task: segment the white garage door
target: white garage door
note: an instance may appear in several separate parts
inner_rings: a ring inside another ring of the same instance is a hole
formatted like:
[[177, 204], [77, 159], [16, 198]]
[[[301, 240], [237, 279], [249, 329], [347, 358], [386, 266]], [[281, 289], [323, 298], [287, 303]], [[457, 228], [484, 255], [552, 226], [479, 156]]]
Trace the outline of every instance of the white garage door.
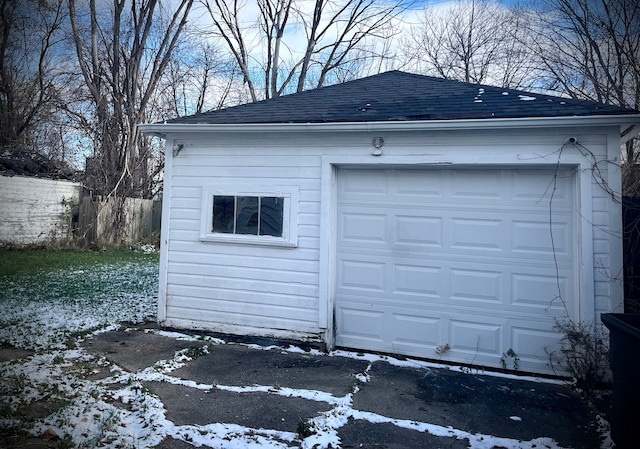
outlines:
[[574, 178], [571, 170], [527, 169], [342, 169], [338, 169], [338, 231], [336, 249], [336, 341], [339, 346], [395, 353], [496, 367], [516, 365], [522, 371], [549, 372], [547, 351], [557, 350], [559, 335], [553, 331], [554, 317], [576, 316], [575, 271]]

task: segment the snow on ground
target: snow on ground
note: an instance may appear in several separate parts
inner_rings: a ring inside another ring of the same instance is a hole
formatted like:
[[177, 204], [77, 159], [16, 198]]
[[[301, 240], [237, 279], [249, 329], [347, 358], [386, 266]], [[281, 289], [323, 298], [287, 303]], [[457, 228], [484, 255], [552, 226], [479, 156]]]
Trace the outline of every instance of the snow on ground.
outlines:
[[[7, 379], [20, 379], [27, 385], [15, 399], [21, 402], [39, 401], [54, 393], [68, 400], [66, 407], [44, 418], [32, 428], [31, 433], [37, 436], [50, 429], [59, 435], [68, 435], [78, 447], [91, 448], [154, 447], [166, 437], [172, 437], [192, 444], [197, 447], [234, 448], [338, 448], [341, 444], [336, 430], [347, 424], [349, 418], [377, 423], [389, 423], [404, 428], [434, 435], [468, 440], [470, 449], [487, 449], [495, 447], [507, 447], [513, 449], [530, 449], [537, 448], [562, 449], [550, 438], [540, 438], [529, 441], [522, 441], [479, 434], [433, 424], [392, 418], [351, 408], [354, 392], [341, 397], [313, 390], [283, 388], [270, 385], [237, 386], [200, 384], [171, 376], [171, 371], [179, 368], [190, 359], [182, 351], [178, 351], [173, 360], [162, 361], [137, 373], [131, 373], [77, 349], [48, 351], [35, 355], [22, 364], [0, 363], [0, 376]], [[176, 425], [165, 418], [165, 405], [142, 385], [150, 381], [162, 381], [197, 389], [242, 392], [262, 392], [329, 403], [334, 408], [310, 420], [314, 434], [301, 439], [296, 433], [245, 427], [233, 424], [215, 423], [204, 425]], [[79, 371], [70, 369], [76, 365], [96, 369], [107, 366], [113, 375], [97, 381], [86, 380]], [[366, 380], [369, 373], [364, 373], [359, 379]], [[0, 426], [12, 424], [0, 420]], [[117, 401], [128, 407], [116, 406]], [[332, 354], [341, 357], [346, 354]]]
[[[234, 448], [339, 448], [340, 442], [337, 431], [351, 419], [390, 424], [421, 432], [467, 440], [469, 449], [504, 447], [515, 449], [549, 448], [561, 449], [555, 441], [545, 438], [523, 441], [471, 433], [462, 430], [420, 422], [396, 419], [352, 408], [352, 399], [357, 390], [340, 398], [323, 391], [287, 388], [271, 385], [217, 385], [201, 384], [175, 377], [170, 374], [191, 359], [185, 351], [178, 351], [172, 360], [164, 360], [133, 374], [103, 359], [86, 352], [76, 344], [80, 336], [116, 328], [123, 322], [134, 324], [154, 318], [156, 304], [157, 264], [130, 264], [117, 267], [62, 271], [42, 275], [34, 287], [0, 280], [0, 340], [21, 348], [34, 350], [35, 354], [20, 361], [0, 363], [0, 429], [20, 427], [19, 412], [40, 401], [59, 401], [58, 410], [29, 424], [26, 430], [40, 438], [48, 429], [79, 448], [148, 448], [159, 444], [166, 436], [187, 442], [197, 447]], [[261, 392], [324, 402], [334, 407], [309, 421], [313, 433], [303, 438], [296, 433], [244, 427], [235, 424], [177, 425], [167, 419], [165, 405], [144, 387], [144, 382], [162, 381], [202, 390], [223, 390], [237, 392]], [[368, 354], [335, 351], [330, 356], [354, 358], [371, 362], [366, 371], [355, 376], [359, 382], [368, 382], [371, 363], [381, 360], [394, 364], [419, 367], [434, 366], [425, 362], [395, 359]], [[196, 337], [174, 332], [151, 331], [169, 338], [204, 341], [209, 345], [226, 344], [223, 340], [200, 336]], [[106, 370], [109, 375], [92, 381], [92, 375]], [[289, 347], [290, 352], [302, 352], [301, 348]], [[259, 351], [265, 347], [246, 345]]]
[[58, 270], [39, 274], [36, 280], [27, 284], [23, 279], [0, 280], [0, 340], [22, 349], [40, 350], [65, 348], [69, 338], [74, 335], [124, 322], [138, 323], [148, 320], [155, 320], [156, 312], [157, 271], [159, 267], [154, 263], [128, 263], [116, 266], [104, 266], [75, 270]]

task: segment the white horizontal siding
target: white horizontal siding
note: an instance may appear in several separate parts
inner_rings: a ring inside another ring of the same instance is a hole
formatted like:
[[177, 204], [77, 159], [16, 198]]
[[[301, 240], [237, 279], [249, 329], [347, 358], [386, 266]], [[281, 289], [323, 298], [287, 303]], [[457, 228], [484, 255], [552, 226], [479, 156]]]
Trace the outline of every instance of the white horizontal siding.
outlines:
[[[168, 155], [168, 178], [165, 182], [169, 208], [165, 211], [164, 236], [165, 265], [161, 290], [165, 307], [160, 314], [167, 323], [180, 323], [199, 328], [217, 330], [241, 329], [248, 333], [282, 335], [301, 333], [320, 335], [324, 330], [321, 325], [327, 298], [322, 296], [320, 257], [322, 237], [321, 194], [323, 187], [323, 157], [365, 164], [384, 164], [391, 159], [402, 165], [419, 161], [424, 164], [545, 165], [560, 163], [572, 165], [606, 160], [615, 128], [593, 128], [586, 130], [578, 128], [541, 130], [441, 131], [404, 133], [382, 133], [384, 139], [383, 156], [371, 157], [372, 138], [381, 134], [361, 132], [324, 133], [218, 134], [214, 136], [182, 135], [168, 136], [168, 148], [176, 141], [185, 145], [176, 158]], [[297, 224], [299, 235], [298, 248], [281, 248], [200, 241], [202, 193], [208, 186], [232, 184], [242, 180], [248, 190], [252, 185], [269, 186], [297, 186], [299, 193]], [[587, 169], [579, 175], [589, 177], [590, 192], [577, 186], [579, 199], [588, 196], [591, 210], [588, 217], [581, 216], [582, 210], [575, 211], [580, 220], [590, 220], [587, 226], [592, 252], [593, 285], [581, 292], [582, 316], [596, 317], [597, 313], [610, 311], [612, 286], [618, 273], [611, 273], [612, 257], [619, 258], [620, 254], [611, 254], [612, 238], [609, 227], [612, 213], [612, 200]], [[568, 137], [575, 137], [586, 150], [563, 144]], [[606, 164], [599, 164], [604, 180], [609, 174]]]
[[32, 244], [46, 242], [53, 239], [65, 238], [70, 230], [66, 221], [64, 215], [72, 212], [63, 205], [63, 199], [68, 203], [77, 203], [79, 194], [79, 184], [73, 182], [18, 176], [10, 177], [0, 176], [0, 241], [22, 244]]
[[595, 322], [599, 324], [599, 314], [613, 311], [612, 295], [616, 294], [616, 284], [621, 284], [622, 280], [621, 264], [619, 270], [612, 270], [611, 256], [612, 242], [622, 239], [622, 235], [611, 227], [611, 214], [615, 209], [615, 202], [621, 200], [621, 193], [617, 193], [617, 201], [612, 198], [611, 186], [608, 181], [610, 168], [610, 163], [601, 162], [607, 159], [607, 148], [604, 142], [582, 144], [588, 149], [584, 151], [586, 158], [594, 163], [600, 161], [592, 171], [586, 171], [583, 175], [591, 177], [592, 212], [591, 223], [593, 231], [593, 265]]
[[[230, 301], [209, 300], [201, 304], [192, 297], [175, 298], [181, 300], [182, 305], [175, 307], [170, 303], [167, 307], [167, 316], [170, 321], [187, 321], [193, 323], [194, 328], [204, 329], [214, 331], [223, 331], [231, 326], [237, 327], [252, 328], [250, 333], [256, 335], [277, 336], [284, 331], [289, 335], [296, 335], [301, 333], [310, 334], [317, 333], [317, 325], [314, 320], [304, 321], [299, 318], [305, 314], [301, 312], [292, 318], [281, 316], [285, 313], [276, 313], [280, 310], [284, 311], [288, 309], [269, 306], [265, 306], [258, 309], [252, 305], [228, 310], [223, 309], [229, 305]], [[278, 318], [272, 318], [263, 314], [266, 309], [273, 309]]]
[[296, 273], [317, 273], [319, 265], [317, 253], [312, 250], [288, 249], [282, 249], [289, 254], [279, 254], [275, 252], [263, 251], [250, 245], [213, 244], [207, 243], [189, 245], [184, 243], [174, 244], [170, 247], [170, 262], [186, 264], [203, 264], [213, 266], [217, 264], [233, 270], [234, 267], [285, 270], [290, 270], [291, 275], [282, 280], [286, 282], [295, 282]]
[[[173, 161], [171, 184], [171, 209], [169, 215], [168, 250], [166, 281], [166, 322], [190, 323], [191, 327], [219, 330], [235, 326], [252, 329], [253, 334], [279, 335], [284, 330], [291, 333], [319, 334], [319, 302], [318, 298], [320, 186], [320, 156], [301, 157], [296, 150], [280, 147], [273, 152], [287, 153], [265, 155], [268, 149], [256, 146], [249, 151], [241, 145], [227, 145], [214, 151], [207, 144], [187, 146]], [[281, 248], [200, 241], [202, 194], [210, 186], [237, 185], [238, 178], [250, 180], [242, 187], [250, 190], [254, 184], [264, 187], [290, 185], [298, 188], [298, 248]]]

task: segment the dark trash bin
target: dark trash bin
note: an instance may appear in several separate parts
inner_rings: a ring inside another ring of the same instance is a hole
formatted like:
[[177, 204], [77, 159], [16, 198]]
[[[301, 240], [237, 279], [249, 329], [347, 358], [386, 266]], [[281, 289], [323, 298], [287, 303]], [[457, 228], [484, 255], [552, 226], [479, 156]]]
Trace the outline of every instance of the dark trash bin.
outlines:
[[613, 377], [613, 394], [611, 418], [611, 436], [618, 449], [629, 449], [638, 447], [638, 424], [637, 415], [640, 408], [640, 314], [603, 313], [601, 319], [610, 332], [610, 365]]

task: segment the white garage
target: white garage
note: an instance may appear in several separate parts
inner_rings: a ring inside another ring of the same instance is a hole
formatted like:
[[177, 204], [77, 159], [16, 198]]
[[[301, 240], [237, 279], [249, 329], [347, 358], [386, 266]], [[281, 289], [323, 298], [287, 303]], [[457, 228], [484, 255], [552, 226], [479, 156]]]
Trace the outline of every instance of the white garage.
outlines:
[[434, 358], [438, 347], [450, 347], [441, 357], [499, 367], [509, 349], [518, 356], [520, 366], [537, 372], [549, 362], [544, 350], [545, 344], [555, 349], [557, 336], [553, 331], [554, 319], [564, 317], [567, 311], [574, 317], [578, 315], [574, 292], [576, 284], [575, 177], [571, 169], [514, 169], [490, 167], [486, 168], [426, 169], [338, 169], [338, 184], [336, 306], [336, 343], [341, 346]]
[[555, 374], [547, 354], [560, 351], [561, 335], [553, 330], [556, 319], [598, 323], [602, 313], [623, 311], [621, 216], [620, 144], [638, 133], [640, 113], [613, 106], [393, 71], [337, 85], [139, 127], [142, 131], [166, 138], [158, 307], [158, 321], [164, 326], [309, 342], [322, 348], [375, 351], [478, 367]]

